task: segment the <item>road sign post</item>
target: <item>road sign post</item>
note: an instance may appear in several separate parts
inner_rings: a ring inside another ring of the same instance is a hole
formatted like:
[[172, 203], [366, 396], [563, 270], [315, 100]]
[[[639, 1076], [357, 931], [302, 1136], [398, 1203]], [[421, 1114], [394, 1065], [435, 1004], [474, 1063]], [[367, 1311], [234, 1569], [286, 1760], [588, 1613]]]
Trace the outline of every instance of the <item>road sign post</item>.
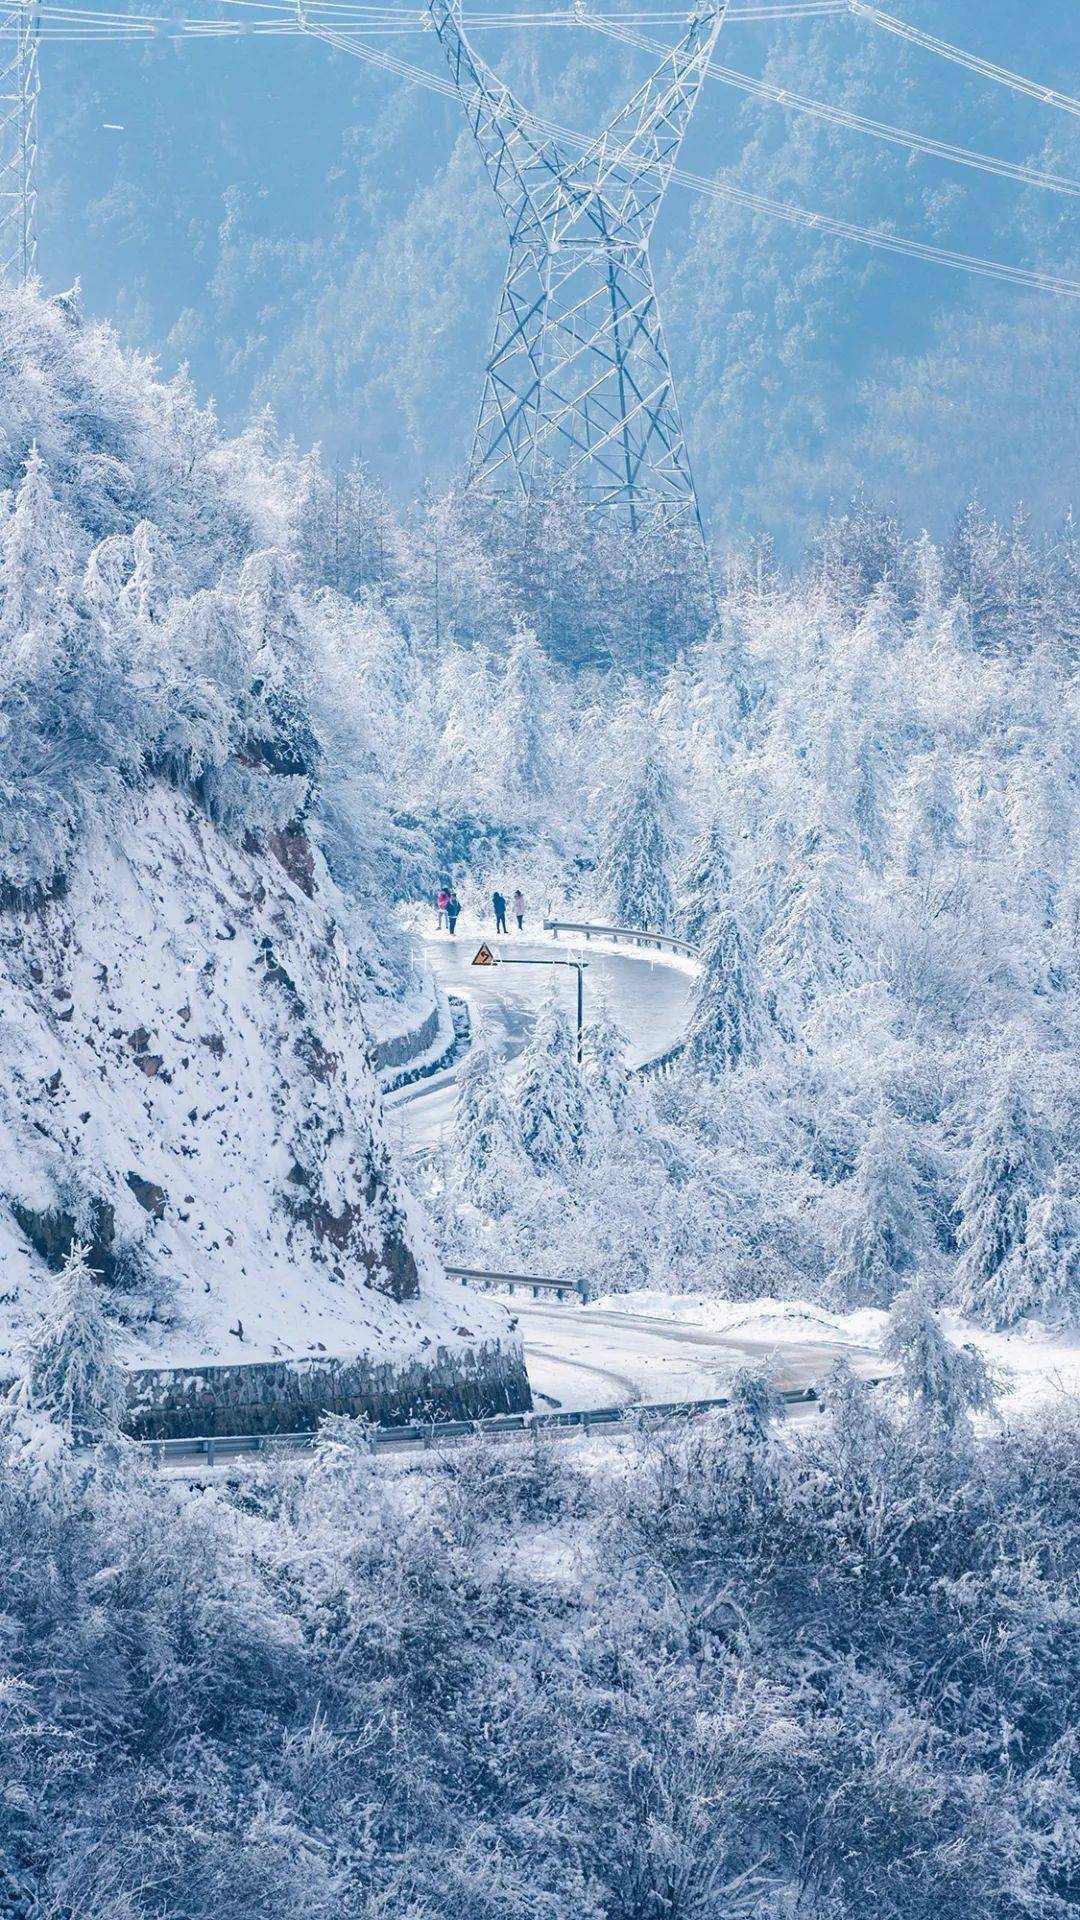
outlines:
[[583, 974], [588, 963], [583, 960], [534, 958], [504, 958], [484, 943], [473, 958], [472, 966], [542, 966], [572, 968], [577, 974], [576, 1008], [577, 1021], [576, 1060], [580, 1067], [583, 1059]]

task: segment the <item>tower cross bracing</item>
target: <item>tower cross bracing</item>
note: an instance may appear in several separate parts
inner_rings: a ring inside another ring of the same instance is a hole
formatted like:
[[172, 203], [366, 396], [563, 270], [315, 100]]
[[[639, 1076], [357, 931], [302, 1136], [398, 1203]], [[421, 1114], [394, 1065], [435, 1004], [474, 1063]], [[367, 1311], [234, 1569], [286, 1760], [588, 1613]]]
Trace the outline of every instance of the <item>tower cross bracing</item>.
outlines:
[[701, 524], [652, 276], [649, 240], [728, 2], [701, 7], [691, 15], [683, 38], [603, 132], [580, 149], [536, 122], [474, 49], [463, 28], [458, 0], [427, 0], [429, 13], [510, 233], [510, 248], [470, 460], [470, 485], [480, 492], [533, 494], [562, 481], [591, 507], [617, 516], [633, 529], [654, 520]]

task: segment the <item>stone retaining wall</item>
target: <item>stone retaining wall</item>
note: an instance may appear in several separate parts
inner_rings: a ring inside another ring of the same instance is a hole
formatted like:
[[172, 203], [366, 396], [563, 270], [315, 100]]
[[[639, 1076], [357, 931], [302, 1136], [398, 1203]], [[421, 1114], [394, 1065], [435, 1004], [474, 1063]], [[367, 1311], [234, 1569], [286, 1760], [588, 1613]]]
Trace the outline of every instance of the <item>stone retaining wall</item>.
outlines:
[[522, 1352], [493, 1342], [481, 1342], [471, 1348], [450, 1350], [440, 1347], [432, 1358], [415, 1359], [402, 1365], [364, 1355], [348, 1357], [317, 1356], [250, 1364], [133, 1370], [129, 1378], [128, 1430], [138, 1439], [304, 1431], [315, 1427], [322, 1412], [359, 1415], [382, 1427], [430, 1419], [455, 1419], [529, 1410], [532, 1403]]
[[374, 1044], [374, 1054], [377, 1071], [382, 1074], [395, 1067], [406, 1065], [417, 1056], [432, 1046], [439, 1032], [441, 1010], [438, 999], [429, 1014], [417, 1029]]

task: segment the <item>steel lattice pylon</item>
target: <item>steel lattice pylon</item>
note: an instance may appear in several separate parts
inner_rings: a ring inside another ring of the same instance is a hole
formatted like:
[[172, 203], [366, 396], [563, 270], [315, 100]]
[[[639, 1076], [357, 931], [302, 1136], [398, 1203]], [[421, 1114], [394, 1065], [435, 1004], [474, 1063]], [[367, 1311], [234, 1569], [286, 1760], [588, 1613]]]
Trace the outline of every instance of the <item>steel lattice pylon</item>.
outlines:
[[657, 518], [701, 524], [652, 278], [648, 240], [719, 31], [727, 0], [693, 13], [682, 40], [606, 129], [580, 152], [536, 123], [468, 43], [456, 0], [428, 0], [428, 9], [510, 232], [510, 250], [470, 463], [470, 485], [492, 494], [518, 489], [528, 498], [551, 483], [568, 482], [589, 505], [619, 515], [634, 529]]
[[36, 0], [0, 11], [0, 32], [5, 50], [11, 49], [0, 71], [0, 287], [9, 288], [24, 285], [36, 270], [37, 239], [36, 222], [37, 107], [39, 86], [38, 61], [40, 11]]

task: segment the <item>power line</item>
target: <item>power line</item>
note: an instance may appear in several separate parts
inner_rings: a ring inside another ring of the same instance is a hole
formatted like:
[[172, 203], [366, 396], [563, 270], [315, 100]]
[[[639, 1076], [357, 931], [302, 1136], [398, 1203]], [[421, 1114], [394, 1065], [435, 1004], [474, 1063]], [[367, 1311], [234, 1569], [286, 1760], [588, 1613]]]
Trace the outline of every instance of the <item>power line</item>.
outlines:
[[848, 10], [876, 27], [905, 39], [947, 60], [961, 65], [985, 78], [1074, 115], [1080, 115], [1080, 100], [1019, 75], [914, 27], [886, 13], [864, 0], [847, 0]]
[[[713, 63], [708, 71], [710, 77], [791, 110], [803, 112], [929, 156], [985, 171], [1025, 184], [1072, 195], [1080, 195], [1080, 182], [1019, 163], [1011, 162], [905, 130], [854, 113], [829, 102], [821, 101]], [[663, 44], [631, 29], [612, 25], [602, 16], [588, 14], [582, 18], [591, 28], [616, 41], [651, 52], [663, 52]]]
[[[725, 181], [707, 178], [676, 167], [670, 177], [690, 190], [712, 198], [728, 199], [752, 211], [826, 234], [974, 275], [1070, 298], [1080, 296], [1080, 283], [1033, 269], [1016, 267], [844, 221], [743, 189]], [[311, 36], [324, 39], [355, 57], [368, 60], [413, 82], [444, 94], [454, 90], [422, 68], [342, 34], [315, 27]], [[562, 142], [582, 150], [591, 144], [574, 131], [526, 112], [526, 123]]]
[[[416, 26], [400, 25], [400, 8], [345, 0], [308, 0], [302, 20], [288, 0], [226, 0], [258, 12], [257, 20], [182, 17], [170, 21], [158, 15], [117, 13], [44, 1], [36, 9], [39, 39], [109, 45], [116, 41], [179, 38], [289, 37], [305, 33], [410, 83], [456, 98], [452, 85], [402, 57], [354, 38], [357, 27], [369, 36], [416, 31]], [[672, 178], [691, 191], [836, 237], [1025, 288], [1075, 298], [1080, 292], [1079, 284], [1055, 275], [982, 258], [824, 215], [675, 167]], [[1078, 183], [910, 134], [804, 97], [786, 94], [782, 102], [905, 144], [1010, 177], [1075, 194]], [[854, 11], [923, 45], [933, 40], [860, 0], [778, 0], [778, 4], [744, 7], [746, 17], [775, 17], [790, 13]], [[1049, 103], [1080, 112], [1080, 103], [935, 41], [931, 48]], [[583, 151], [590, 143], [567, 128], [526, 113], [528, 123], [565, 144]], [[472, 15], [486, 24], [532, 24], [524, 10]], [[614, 36], [649, 47], [646, 40], [591, 14], [586, 23]], [[713, 69], [715, 77], [771, 94], [773, 90], [731, 70]], [[0, 34], [11, 31], [28, 11], [25, 4], [15, 8], [0, 23]], [[545, 17], [581, 24], [581, 13]], [[623, 15], [659, 21], [661, 13]]]

